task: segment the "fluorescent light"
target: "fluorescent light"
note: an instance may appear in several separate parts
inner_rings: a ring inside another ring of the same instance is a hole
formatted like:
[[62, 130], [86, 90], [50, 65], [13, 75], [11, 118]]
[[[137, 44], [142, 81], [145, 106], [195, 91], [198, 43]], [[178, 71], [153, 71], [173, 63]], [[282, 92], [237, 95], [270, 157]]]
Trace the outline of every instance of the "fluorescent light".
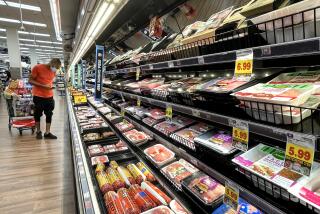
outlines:
[[41, 8], [40, 7], [24, 4], [22, 4], [14, 2], [7, 1], [5, 2], [2, 0], [0, 0], [0, 5], [7, 6], [11, 7], [20, 8], [20, 4], [22, 9], [37, 11], [40, 12], [41, 10]]
[[0, 32], [6, 32], [6, 29], [0, 28]]
[[46, 37], [50, 37], [50, 35], [48, 34], [38, 33], [30, 32], [22, 31], [18, 31], [19, 34], [31, 35], [40, 36]]
[[60, 44], [61, 46], [62, 42], [53, 42], [49, 41], [39, 40], [29, 39], [19, 38], [20, 41], [25, 41], [34, 42], [34, 41], [38, 43], [42, 43], [53, 44]]
[[6, 39], [8, 38], [4, 36], [0, 36], [0, 39]]
[[29, 48], [24, 47], [20, 47], [20, 50], [29, 50]]
[[48, 46], [44, 46], [32, 44], [20, 44], [21, 46], [34, 47], [46, 48], [55, 49], [62, 49], [62, 47], [58, 47]]
[[[27, 21], [22, 21], [23, 24], [42, 27], [47, 27], [47, 25], [42, 23], [33, 22]], [[21, 23], [20, 20], [14, 19], [12, 19], [0, 17], [0, 21], [4, 22], [15, 23], [19, 24]]]
[[56, 38], [58, 41], [62, 41], [62, 39], [60, 35], [61, 29], [60, 11], [59, 5], [59, 1], [57, 0], [49, 0], [50, 4], [51, 13], [54, 25], [55, 32], [56, 34]]

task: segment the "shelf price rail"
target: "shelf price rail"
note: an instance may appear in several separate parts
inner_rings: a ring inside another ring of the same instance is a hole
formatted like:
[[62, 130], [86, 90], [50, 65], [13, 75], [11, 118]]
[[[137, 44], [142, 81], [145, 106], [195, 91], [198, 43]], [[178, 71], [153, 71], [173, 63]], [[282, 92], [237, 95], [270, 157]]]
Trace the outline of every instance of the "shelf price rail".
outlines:
[[[212, 177], [224, 185], [227, 181], [231, 181], [231, 180], [226, 177], [217, 171], [208, 166], [204, 163], [198, 159], [189, 154], [183, 149], [177, 147], [159, 135], [151, 131], [146, 125], [142, 125], [129, 117], [125, 115], [124, 118], [134, 125], [136, 127], [148, 134], [152, 136], [157, 140], [165, 144], [165, 146], [172, 150], [179, 156], [186, 160], [188, 160], [199, 169]], [[254, 194], [248, 190], [238, 185], [239, 187], [239, 195], [250, 203], [259, 208], [263, 210], [267, 213], [278, 214], [284, 214], [285, 212], [274, 206], [268, 202]], [[120, 116], [120, 112], [116, 109], [109, 105], [107, 106]], [[237, 183], [233, 181], [231, 182]]]

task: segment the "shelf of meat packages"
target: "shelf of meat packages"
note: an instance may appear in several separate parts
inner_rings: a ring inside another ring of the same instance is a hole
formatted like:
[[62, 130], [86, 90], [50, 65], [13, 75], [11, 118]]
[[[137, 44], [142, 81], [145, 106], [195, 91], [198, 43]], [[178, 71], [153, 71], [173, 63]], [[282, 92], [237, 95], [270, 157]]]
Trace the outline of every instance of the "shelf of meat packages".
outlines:
[[[153, 160], [152, 156], [155, 156], [160, 162], [160, 168], [161, 166], [161, 161], [166, 160], [170, 160], [169, 165], [165, 162], [164, 168], [162, 168], [162, 171], [165, 175], [178, 189], [181, 185], [183, 191], [183, 184], [184, 178], [182, 181], [182, 186], [181, 183], [180, 177], [190, 174], [187, 172], [185, 172], [185, 167], [181, 167], [181, 172], [177, 170], [177, 172], [174, 170], [167, 172], [163, 169], [170, 169], [165, 167], [170, 165], [170, 163], [173, 164], [180, 161], [172, 162], [177, 158], [173, 159], [171, 158], [179, 156], [186, 160], [190, 160], [192, 164], [198, 168], [198, 170], [202, 170], [208, 173], [213, 177], [210, 178], [218, 178], [217, 180], [222, 183], [230, 179], [223, 176], [223, 175], [209, 167], [194, 157], [190, 155], [185, 151], [180, 149], [173, 145], [162, 137], [157, 134], [153, 133], [154, 138], [159, 142], [163, 144], [157, 144], [153, 146], [146, 148], [145, 152], [149, 151], [149, 153], [146, 153], [148, 158], [158, 167], [157, 160]], [[240, 196], [246, 197], [250, 201], [256, 203], [259, 207], [263, 207], [270, 212], [275, 213], [284, 213], [278, 209], [279, 208], [274, 207], [267, 202], [255, 195], [251, 193], [247, 190], [242, 187], [240, 189]], [[131, 122], [134, 126], [140, 128], [145, 132], [150, 133], [150, 131], [142, 124], [136, 122], [125, 116], [125, 118]], [[191, 197], [195, 200], [200, 201], [197, 203], [202, 203], [200, 199], [196, 197], [191, 192]], [[119, 112], [113, 108], [113, 111], [120, 113]], [[209, 207], [212, 209], [212, 203]], [[190, 191], [186, 190], [184, 192], [188, 191], [190, 194]], [[211, 193], [215, 195], [217, 193]], [[211, 130], [207, 131], [210, 133]], [[202, 204], [205, 206], [207, 204]], [[174, 156], [171, 154], [175, 154]]]

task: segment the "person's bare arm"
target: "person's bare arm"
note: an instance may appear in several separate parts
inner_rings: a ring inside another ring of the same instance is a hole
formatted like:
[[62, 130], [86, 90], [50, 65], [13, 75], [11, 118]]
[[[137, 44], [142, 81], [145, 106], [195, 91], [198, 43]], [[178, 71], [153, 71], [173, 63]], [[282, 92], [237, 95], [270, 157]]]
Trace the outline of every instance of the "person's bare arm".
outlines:
[[35, 85], [46, 89], [52, 89], [52, 88], [51, 84], [49, 84], [45, 85], [38, 82], [32, 78], [32, 75], [29, 76], [29, 81], [28, 81], [31, 85]]

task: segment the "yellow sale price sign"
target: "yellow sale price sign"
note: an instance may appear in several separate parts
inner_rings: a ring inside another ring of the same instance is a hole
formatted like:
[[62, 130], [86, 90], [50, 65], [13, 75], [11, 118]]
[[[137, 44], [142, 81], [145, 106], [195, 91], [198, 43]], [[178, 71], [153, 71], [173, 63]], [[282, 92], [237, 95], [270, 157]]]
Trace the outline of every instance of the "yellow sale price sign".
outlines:
[[139, 97], [137, 100], [137, 106], [140, 107], [141, 105], [141, 101]]
[[139, 67], [138, 67], [136, 71], [136, 81], [138, 81], [140, 77], [140, 71], [141, 71]]
[[229, 205], [232, 209], [237, 210], [239, 201], [239, 189], [234, 185], [228, 182], [226, 182], [225, 185], [225, 192], [224, 196], [223, 201], [226, 205]]
[[304, 147], [290, 143], [288, 143], [286, 147], [286, 156], [291, 158], [292, 159], [296, 159], [305, 163], [306, 164], [310, 164], [310, 166], [313, 162], [314, 154], [314, 150], [313, 150], [309, 148]]
[[168, 119], [172, 119], [172, 106], [168, 105], [166, 108], [166, 116]]
[[234, 139], [244, 143], [248, 143], [249, 140], [248, 135], [249, 137], [248, 131], [247, 129], [243, 129], [235, 127], [233, 127], [233, 137]]
[[243, 75], [250, 76], [252, 74], [253, 66], [252, 67], [253, 63], [253, 59], [237, 59], [236, 62], [235, 71], [235, 75]]
[[84, 95], [77, 95], [79, 96], [74, 96], [74, 103], [77, 104], [87, 103], [87, 97]]
[[125, 115], [125, 111], [123, 107], [122, 106], [121, 111], [120, 113], [123, 118]]
[[245, 121], [233, 119], [230, 119], [229, 121], [229, 125], [232, 126], [232, 146], [238, 149], [243, 151], [247, 151], [248, 150], [249, 136], [249, 124]]

